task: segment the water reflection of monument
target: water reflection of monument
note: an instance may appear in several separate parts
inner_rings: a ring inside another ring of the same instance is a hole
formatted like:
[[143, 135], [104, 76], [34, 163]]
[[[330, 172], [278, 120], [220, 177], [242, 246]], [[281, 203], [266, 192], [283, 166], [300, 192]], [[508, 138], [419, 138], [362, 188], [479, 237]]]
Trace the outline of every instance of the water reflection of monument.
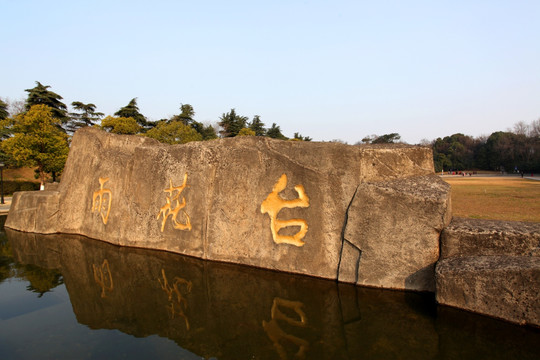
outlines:
[[162, 289], [167, 294], [168, 300], [170, 304], [167, 307], [171, 315], [171, 319], [174, 319], [175, 316], [179, 316], [184, 319], [186, 325], [186, 329], [190, 330], [189, 320], [185, 313], [188, 306], [187, 300], [182, 293], [181, 289], [183, 284], [186, 293], [190, 293], [192, 288], [192, 282], [179, 277], [174, 277], [172, 285], [170, 285], [166, 275], [164, 269], [162, 269], [162, 278], [158, 279]]
[[[271, 319], [269, 322], [263, 321], [262, 324], [264, 329], [268, 336], [272, 341], [281, 359], [287, 359], [287, 354], [284, 346], [281, 342], [288, 342], [298, 347], [295, 357], [302, 359], [305, 359], [305, 354], [309, 347], [309, 343], [303, 339], [285, 332], [280, 326], [279, 322], [302, 328], [306, 327], [307, 323], [307, 319], [306, 316], [302, 310], [303, 303], [296, 301], [292, 301], [279, 298], [275, 298], [272, 305], [271, 312]], [[283, 313], [280, 308], [293, 310], [298, 317], [298, 320]]]
[[[456, 337], [438, 322], [433, 313], [425, 310], [431, 302], [421, 295], [415, 294], [362, 288], [344, 284], [220, 263], [209, 262], [164, 252], [118, 247], [76, 236], [19, 233], [8, 229], [7, 233], [16, 257], [21, 263], [30, 263], [50, 269], [59, 269], [63, 276], [77, 320], [93, 329], [116, 329], [140, 338], [154, 334], [174, 340], [181, 347], [206, 358], [233, 359], [354, 359], [379, 357], [384, 358], [435, 358], [440, 350]], [[453, 335], [441, 343], [441, 330]]]
[[113, 280], [108, 261], [109, 260], [105, 259], [100, 267], [93, 264], [92, 265], [94, 277], [94, 281], [100, 286], [102, 290], [101, 293], [101, 297], [104, 298], [106, 297], [106, 291], [112, 292], [114, 288]]

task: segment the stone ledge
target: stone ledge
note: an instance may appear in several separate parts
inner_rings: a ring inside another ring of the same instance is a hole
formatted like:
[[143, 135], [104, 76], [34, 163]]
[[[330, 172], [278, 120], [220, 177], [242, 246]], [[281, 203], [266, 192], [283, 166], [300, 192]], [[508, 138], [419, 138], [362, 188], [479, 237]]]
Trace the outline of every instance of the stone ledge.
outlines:
[[57, 218], [59, 210], [59, 191], [24, 191], [14, 193], [8, 217], [5, 224], [6, 228], [14, 228], [26, 232], [31, 232], [49, 234], [57, 232]]
[[540, 257], [522, 256], [473, 256], [469, 257], [453, 257], [439, 261], [436, 267], [436, 299], [438, 303], [506, 320], [515, 323], [540, 327], [540, 303], [537, 296], [540, 291]]
[[[392, 209], [392, 217], [385, 217], [385, 227], [378, 227], [392, 236], [377, 231], [373, 224], [377, 219], [371, 216], [370, 235], [374, 237], [373, 244], [361, 249], [365, 266], [370, 258], [376, 258], [385, 270], [384, 278], [373, 280], [374, 286], [432, 291], [434, 262], [439, 258], [439, 236], [443, 226], [440, 219], [449, 217], [449, 187], [434, 175], [431, 148], [404, 145], [358, 146], [330, 143], [283, 141], [259, 137], [240, 137], [170, 146], [144, 137], [109, 134], [94, 128], [85, 128], [77, 131], [73, 138], [68, 159], [57, 191], [24, 194], [13, 204], [6, 227], [27, 232], [77, 234], [119, 245], [168, 251], [201, 258], [349, 282], [355, 282], [357, 273], [358, 245], [351, 245], [365, 239], [352, 236], [345, 250], [343, 235], [348, 207], [361, 183], [370, 183], [375, 202], [381, 196]], [[405, 254], [405, 259], [391, 263], [371, 249], [381, 237], [396, 250], [409, 241], [415, 243], [405, 251], [395, 251], [395, 257]], [[419, 215], [409, 209], [403, 219], [392, 196], [401, 198], [403, 208], [431, 206], [429, 213]], [[420, 224], [421, 239], [402, 229], [409, 223]], [[390, 267], [404, 264], [407, 272]], [[342, 268], [345, 276], [337, 276]]]
[[485, 220], [454, 218], [450, 224], [443, 230], [441, 238], [441, 259], [457, 256], [505, 255], [520, 256], [540, 256], [540, 223], [535, 223], [489, 220]]

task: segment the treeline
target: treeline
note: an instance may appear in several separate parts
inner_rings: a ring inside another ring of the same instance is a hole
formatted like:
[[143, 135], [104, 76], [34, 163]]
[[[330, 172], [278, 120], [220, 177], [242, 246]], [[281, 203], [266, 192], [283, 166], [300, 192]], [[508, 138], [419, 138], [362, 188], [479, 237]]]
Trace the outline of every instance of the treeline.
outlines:
[[[287, 140], [275, 122], [268, 129], [257, 114], [251, 120], [247, 117], [237, 114], [235, 108], [223, 114], [215, 124], [204, 124], [195, 120], [195, 110], [191, 104], [181, 104], [180, 113], [158, 121], [150, 121], [140, 112], [135, 98], [112, 115], [106, 115], [98, 111], [95, 104], [76, 101], [71, 103], [72, 111], [62, 102], [62, 97], [49, 89], [50, 87], [36, 81], [36, 87], [25, 90], [29, 96], [24, 100], [8, 102], [0, 100], [0, 161], [9, 166], [19, 167], [24, 166], [37, 167], [37, 172], [43, 183], [47, 174], [52, 174], [53, 180], [63, 169], [69, 150], [70, 137], [77, 129], [87, 126], [96, 126], [112, 133], [123, 134], [137, 134], [150, 137], [169, 144], [179, 144], [195, 141], [211, 140], [220, 137], [251, 136], [263, 136], [278, 139]], [[455, 170], [479, 170], [540, 172], [540, 119], [528, 124], [521, 122], [516, 124], [513, 130], [495, 132], [487, 137], [473, 137], [461, 134], [456, 134], [424, 143], [433, 147], [434, 165], [437, 172]], [[396, 133], [366, 136], [358, 144], [396, 143], [400, 141], [400, 135]], [[304, 141], [311, 141], [311, 139], [296, 132], [291, 140]]]
[[[37, 174], [43, 183], [45, 179], [45, 174], [52, 174], [53, 180], [63, 170], [69, 149], [69, 141], [74, 132], [82, 127], [95, 126], [112, 133], [123, 134], [138, 134], [171, 144], [181, 144], [193, 141], [202, 141], [215, 139], [219, 137], [252, 136], [261, 136], [285, 140], [289, 140], [275, 122], [268, 129], [257, 114], [250, 122], [248, 117], [237, 114], [234, 108], [222, 114], [215, 126], [195, 121], [195, 110], [191, 104], [181, 104], [180, 113], [158, 121], [149, 121], [147, 117], [141, 114], [135, 98], [112, 115], [105, 116], [105, 113], [98, 112], [95, 104], [77, 101], [71, 102], [72, 112], [62, 101], [62, 96], [50, 90], [50, 86], [36, 82], [36, 87], [24, 90], [29, 94], [25, 100], [8, 102], [0, 100], [0, 161], [5, 164], [17, 167], [26, 166], [37, 167]], [[291, 140], [304, 141], [313, 140], [296, 132]]]
[[[137, 103], [137, 98], [133, 98], [130, 102], [112, 115], [106, 116], [102, 113], [98, 112], [95, 104], [76, 101], [71, 104], [73, 111], [69, 113], [67, 107], [62, 101], [63, 97], [49, 90], [50, 86], [43, 85], [38, 81], [33, 89], [26, 89], [28, 96], [26, 100], [14, 101], [8, 104], [0, 99], [0, 120], [27, 112], [34, 105], [46, 105], [51, 108], [52, 116], [59, 121], [61, 126], [69, 135], [74, 133], [79, 128], [87, 126], [99, 126], [107, 131], [122, 134], [142, 134], [167, 143], [184, 143], [196, 140], [210, 140], [220, 137], [249, 136], [262, 136], [285, 140], [290, 139], [282, 134], [280, 127], [275, 122], [267, 129], [259, 116], [255, 115], [251, 122], [247, 116], [238, 115], [234, 109], [222, 114], [215, 124], [204, 124], [195, 120], [195, 112], [193, 106], [189, 104], [181, 104], [180, 113], [169, 118], [156, 121], [149, 121], [147, 117], [140, 113]], [[295, 133], [292, 140], [311, 141], [311, 138]], [[172, 134], [164, 135], [172, 130]], [[186, 128], [176, 123], [182, 123]]]
[[488, 170], [506, 172], [540, 172], [540, 119], [528, 124], [524, 122], [517, 123], [512, 130], [495, 132], [487, 137], [472, 137], [460, 133], [437, 139], [432, 142], [435, 169], [437, 172], [455, 170]]

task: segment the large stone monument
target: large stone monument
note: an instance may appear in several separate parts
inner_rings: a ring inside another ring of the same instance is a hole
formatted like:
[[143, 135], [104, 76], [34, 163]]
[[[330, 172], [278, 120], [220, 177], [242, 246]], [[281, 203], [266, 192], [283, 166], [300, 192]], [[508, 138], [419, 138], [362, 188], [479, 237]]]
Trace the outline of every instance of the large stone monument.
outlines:
[[431, 149], [406, 145], [354, 146], [332, 143], [282, 141], [257, 137], [234, 138], [169, 146], [145, 137], [113, 135], [93, 128], [78, 130], [74, 136], [68, 160], [58, 190], [15, 193], [6, 227], [26, 232], [79, 234], [118, 245], [164, 250], [210, 260], [241, 264], [377, 287], [434, 291], [434, 266], [439, 257], [439, 239], [441, 231], [451, 220], [449, 186], [434, 174]]

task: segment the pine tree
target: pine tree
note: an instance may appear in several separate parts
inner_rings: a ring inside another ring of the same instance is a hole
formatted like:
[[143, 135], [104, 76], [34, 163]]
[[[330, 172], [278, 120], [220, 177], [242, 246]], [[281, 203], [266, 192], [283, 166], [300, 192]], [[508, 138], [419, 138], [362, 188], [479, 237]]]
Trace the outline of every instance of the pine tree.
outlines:
[[3, 120], [8, 118], [9, 116], [8, 108], [8, 104], [3, 101], [0, 98], [0, 120]]
[[218, 124], [223, 128], [220, 130], [220, 134], [224, 137], [234, 137], [238, 135], [239, 131], [243, 128], [245, 128], [248, 120], [248, 118], [244, 116], [237, 115], [234, 108], [228, 113], [223, 113]]
[[260, 116], [259, 115], [255, 115], [253, 119], [249, 125], [249, 129], [253, 130], [254, 131], [256, 136], [265, 136], [266, 134], [266, 130], [264, 127], [265, 124], [260, 120]]
[[270, 127], [267, 131], [267, 136], [271, 138], [285, 140], [289, 139], [283, 135], [279, 126], [274, 123], [273, 123], [271, 129]]
[[137, 104], [137, 98], [133, 98], [127, 105], [123, 107], [113, 115], [124, 118], [128, 118], [130, 117], [134, 119], [140, 126], [144, 128], [147, 127], [151, 127], [151, 124], [147, 120], [145, 116], [140, 113]]
[[49, 107], [51, 111], [54, 118], [59, 119], [62, 124], [68, 122], [69, 118], [67, 115], [67, 106], [60, 100], [64, 99], [59, 95], [49, 90], [50, 86], [46, 86], [41, 84], [40, 82], [36, 81], [36, 85], [34, 88], [25, 90], [28, 94], [25, 106], [25, 110], [29, 111], [32, 106], [37, 105], [45, 105]]
[[299, 133], [297, 131], [294, 135], [293, 139], [295, 140], [302, 141], [313, 141], [311, 140], [313, 139], [308, 136], [303, 136]]
[[194, 121], [195, 112], [193, 106], [189, 104], [181, 104], [180, 108], [181, 112], [180, 114], [174, 117], [175, 122], [176, 121], [181, 121], [186, 125], [191, 125]]
[[104, 114], [100, 112], [96, 112], [96, 105], [92, 104], [93, 103], [86, 104], [76, 101], [71, 104], [77, 112], [70, 113], [71, 119], [67, 126], [68, 131], [73, 132], [82, 127], [91, 126], [95, 125], [104, 115]]

